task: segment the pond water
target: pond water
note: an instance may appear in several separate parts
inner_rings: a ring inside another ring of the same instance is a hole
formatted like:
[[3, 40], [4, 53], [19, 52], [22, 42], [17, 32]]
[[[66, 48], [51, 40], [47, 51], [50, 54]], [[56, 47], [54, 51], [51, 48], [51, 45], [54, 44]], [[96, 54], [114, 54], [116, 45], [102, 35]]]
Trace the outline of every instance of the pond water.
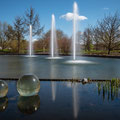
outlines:
[[3, 78], [17, 78], [25, 74], [32, 73], [36, 75], [41, 79], [43, 78], [50, 79], [70, 79], [72, 78], [77, 79], [82, 78], [101, 79], [105, 79], [120, 78], [120, 59], [106, 58], [87, 57], [77, 57], [78, 60], [84, 60], [93, 62], [93, 64], [66, 64], [66, 61], [70, 60], [72, 58], [69, 56], [64, 56], [63, 59], [55, 60], [51, 60], [45, 59], [49, 56], [45, 56], [41, 55], [43, 56], [39, 56], [31, 58], [23, 56], [0, 56], [0, 77]]
[[37, 96], [29, 97], [20, 97], [16, 89], [16, 81], [6, 81], [8, 82], [9, 90], [7, 97], [3, 99], [0, 99], [0, 119], [3, 120], [10, 120], [8, 119], [15, 120], [50, 120], [89, 120], [87, 119], [94, 120], [120, 120], [120, 94], [119, 87], [113, 86], [112, 86], [110, 82], [94, 82], [87, 84], [78, 83], [64, 82], [40, 82], [41, 84], [41, 88], [39, 93]]

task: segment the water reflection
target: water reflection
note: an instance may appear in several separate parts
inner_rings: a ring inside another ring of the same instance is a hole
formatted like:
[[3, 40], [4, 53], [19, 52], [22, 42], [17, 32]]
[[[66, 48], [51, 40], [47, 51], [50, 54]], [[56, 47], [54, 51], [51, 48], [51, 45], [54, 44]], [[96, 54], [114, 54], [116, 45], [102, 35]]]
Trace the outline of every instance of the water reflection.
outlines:
[[78, 117], [79, 107], [79, 101], [78, 103], [79, 99], [78, 100], [79, 96], [78, 98], [77, 84], [74, 84], [72, 89], [74, 90], [72, 91], [73, 97], [73, 108], [74, 118], [77, 118]]
[[54, 82], [51, 83], [52, 89], [52, 100], [55, 101], [56, 97], [56, 83]]
[[7, 108], [8, 104], [8, 98], [6, 97], [2, 98], [0, 98], [0, 112], [6, 111], [4, 110]]
[[103, 100], [107, 99], [108, 101], [111, 100], [113, 101], [114, 100], [117, 98], [118, 98], [119, 94], [120, 86], [120, 81], [116, 79], [114, 79], [110, 82], [111, 81], [102, 82], [98, 82], [97, 84], [98, 90], [98, 94], [99, 96], [102, 95]]
[[[52, 60], [51, 62], [50, 71], [50, 78], [53, 79], [57, 77], [56, 75], [57, 73], [56, 74], [57, 70], [57, 69], [54, 63], [56, 61]], [[56, 99], [56, 82], [51, 82], [52, 96], [52, 100], [55, 101]]]
[[[12, 118], [10, 119], [23, 119], [27, 120], [34, 119], [42, 119], [42, 120], [46, 119], [51, 119], [55, 120], [60, 119], [65, 119], [71, 120], [75, 119], [84, 120], [88, 120], [88, 118], [94, 120], [101, 119], [106, 119], [113, 120], [115, 119], [115, 115], [118, 116], [118, 120], [120, 117], [119, 113], [120, 109], [119, 107], [120, 105], [119, 99], [116, 99], [120, 94], [119, 95], [120, 82], [116, 80], [112, 80], [111, 82], [92, 82], [88, 84], [76, 83], [77, 82], [57, 82], [57, 84], [59, 88], [57, 92], [58, 98], [54, 104], [51, 100], [51, 96], [49, 96], [49, 90], [51, 90], [51, 87], [52, 83], [50, 82], [41, 82], [42, 88], [40, 95], [42, 98], [42, 104], [40, 104], [40, 100], [39, 96], [27, 97], [22, 97], [18, 96], [17, 91], [15, 91], [16, 86], [10, 82], [8, 83], [11, 89], [10, 90], [8, 95], [10, 98], [6, 99], [4, 97], [3, 102], [0, 98], [0, 115], [1, 120]], [[97, 117], [101, 114], [100, 118]], [[111, 97], [113, 100], [115, 101], [111, 101]], [[102, 99], [104, 99], [104, 105]], [[8, 103], [8, 99], [9, 99], [9, 106]], [[67, 83], [68, 83], [67, 88], [66, 85]], [[107, 101], [109, 98], [109, 102]], [[13, 80], [12, 83], [14, 83]], [[20, 112], [17, 111], [19, 110]]]
[[40, 98], [37, 94], [36, 96], [26, 97], [24, 97], [20, 96], [17, 104], [20, 111], [21, 112], [25, 114], [31, 114], [35, 112], [39, 109], [40, 105]]
[[[72, 90], [72, 92], [73, 96], [72, 94], [73, 100], [73, 108], [74, 118], [77, 118], [78, 116], [79, 109], [79, 105], [78, 100], [79, 102], [78, 97], [79, 99], [78, 93], [78, 89], [77, 91], [78, 85], [77, 87], [78, 84], [77, 83], [73, 83]], [[76, 66], [73, 66], [73, 78], [75, 78], [77, 73], [76, 68]]]
[[68, 87], [66, 88], [72, 88], [72, 84], [74, 83], [70, 82], [67, 82], [66, 86]]

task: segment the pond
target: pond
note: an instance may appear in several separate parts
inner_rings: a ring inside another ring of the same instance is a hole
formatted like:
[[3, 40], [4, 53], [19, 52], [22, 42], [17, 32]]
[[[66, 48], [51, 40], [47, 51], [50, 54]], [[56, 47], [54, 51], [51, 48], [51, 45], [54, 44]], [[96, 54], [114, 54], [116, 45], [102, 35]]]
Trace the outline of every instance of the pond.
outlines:
[[89, 120], [87, 119], [94, 120], [120, 120], [120, 97], [119, 84], [113, 84], [109, 82], [92, 82], [88, 84], [85, 84], [73, 82], [49, 82], [51, 81], [45, 82], [40, 82], [41, 86], [41, 88], [39, 94], [35, 96], [31, 97], [20, 97], [16, 89], [16, 81], [7, 81], [9, 89], [8, 95], [4, 99], [0, 99], [0, 119], [3, 120], [10, 120], [8, 119], [15, 120], [50, 120], [48, 119], [57, 120]]
[[106, 58], [87, 57], [77, 57], [77, 59], [81, 60], [85, 60], [93, 62], [93, 64], [66, 64], [66, 61], [73, 59], [69, 56], [64, 56], [63, 59], [55, 60], [51, 60], [45, 59], [49, 56], [45, 56], [41, 55], [36, 57], [31, 58], [23, 56], [0, 56], [0, 77], [3, 78], [18, 78], [23, 75], [26, 74], [31, 73], [36, 75], [41, 79], [73, 79], [71, 78], [77, 79], [84, 78], [97, 79], [101, 80], [102, 79], [107, 79], [111, 80], [113, 78], [120, 78], [120, 59]]

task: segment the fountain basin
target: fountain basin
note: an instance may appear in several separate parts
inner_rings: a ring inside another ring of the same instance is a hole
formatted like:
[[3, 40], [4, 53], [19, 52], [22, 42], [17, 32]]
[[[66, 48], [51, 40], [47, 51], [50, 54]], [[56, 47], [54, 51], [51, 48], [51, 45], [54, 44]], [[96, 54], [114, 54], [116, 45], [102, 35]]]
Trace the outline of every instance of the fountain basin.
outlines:
[[97, 64], [95, 62], [83, 60], [69, 60], [64, 63], [68, 64]]
[[45, 59], [52, 59], [50, 60], [55, 59], [64, 59], [61, 57], [48, 57]]
[[35, 55], [30, 55], [32, 56], [29, 55], [24, 56], [27, 57], [38, 57]]

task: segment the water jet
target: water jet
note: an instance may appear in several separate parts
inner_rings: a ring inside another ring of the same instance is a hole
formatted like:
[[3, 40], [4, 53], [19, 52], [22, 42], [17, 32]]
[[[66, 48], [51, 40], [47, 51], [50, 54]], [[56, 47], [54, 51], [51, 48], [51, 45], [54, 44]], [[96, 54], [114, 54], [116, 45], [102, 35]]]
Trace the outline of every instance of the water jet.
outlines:
[[51, 33], [50, 46], [50, 57], [46, 58], [49, 59], [60, 59], [62, 58], [58, 56], [58, 47], [57, 43], [56, 30], [55, 16], [56, 15], [52, 14], [52, 18], [51, 27]]

